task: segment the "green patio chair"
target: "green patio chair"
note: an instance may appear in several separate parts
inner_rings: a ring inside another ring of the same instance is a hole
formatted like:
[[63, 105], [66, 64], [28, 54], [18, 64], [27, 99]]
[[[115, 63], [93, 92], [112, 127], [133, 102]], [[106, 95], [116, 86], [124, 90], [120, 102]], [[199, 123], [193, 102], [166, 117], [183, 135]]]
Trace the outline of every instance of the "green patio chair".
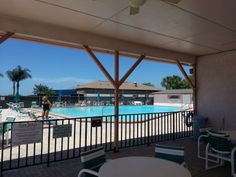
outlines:
[[169, 146], [156, 144], [155, 151], [155, 157], [171, 161], [179, 164], [184, 166], [185, 164], [185, 152], [184, 147]]
[[[5, 137], [5, 133], [9, 131], [10, 127], [9, 125], [2, 122], [0, 124], [0, 132], [1, 140], [0, 141], [2, 141], [2, 137], [4, 133], [4, 137]], [[6, 140], [7, 138], [7, 145], [8, 143], [8, 134]], [[4, 129], [3, 127], [4, 125]], [[4, 138], [4, 139], [5, 139], [6, 138]]]
[[6, 117], [5, 123], [8, 123], [4, 125], [6, 126], [5, 127], [6, 131], [10, 131], [12, 127], [12, 122], [14, 122], [16, 118], [14, 117]]
[[16, 121], [15, 120], [15, 117], [6, 117], [6, 118], [5, 122], [0, 123], [0, 135], [1, 137], [3, 133], [5, 135], [6, 132], [6, 145], [9, 145], [9, 132], [12, 128], [12, 122]]
[[[198, 138], [198, 158], [203, 159], [205, 159], [205, 153], [206, 145], [207, 145], [209, 140], [209, 136], [207, 131], [211, 130], [211, 128], [207, 127], [209, 128], [201, 128], [199, 129], [200, 133], [200, 136]], [[204, 153], [201, 153], [201, 149], [205, 149], [204, 150]], [[205, 146], [202, 148], [201, 147], [201, 146]]]
[[106, 162], [106, 159], [104, 147], [100, 147], [86, 152], [81, 153], [81, 160], [83, 168], [83, 169], [79, 172], [78, 177], [84, 176], [82, 177], [90, 177], [99, 176], [98, 171], [101, 166]]
[[1, 137], [4, 132], [5, 134], [5, 129], [3, 133], [3, 122], [1, 122], [0, 125], [0, 135]]
[[[227, 161], [231, 163], [231, 168], [232, 176], [236, 177], [234, 161], [235, 161], [235, 155], [236, 147], [234, 147], [229, 138], [229, 135], [223, 133], [212, 131], [208, 131], [209, 139], [206, 149], [205, 168], [206, 170], [222, 166], [223, 164], [224, 166], [224, 161]], [[208, 162], [212, 162], [210, 158], [215, 158], [218, 160], [217, 163], [210, 166]]]

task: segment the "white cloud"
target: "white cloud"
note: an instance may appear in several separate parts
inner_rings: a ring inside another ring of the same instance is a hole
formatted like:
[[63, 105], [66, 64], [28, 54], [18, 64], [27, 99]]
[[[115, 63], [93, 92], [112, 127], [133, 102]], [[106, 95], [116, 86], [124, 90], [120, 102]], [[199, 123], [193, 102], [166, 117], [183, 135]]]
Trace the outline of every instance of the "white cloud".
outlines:
[[53, 84], [61, 83], [65, 83], [74, 82], [82, 84], [85, 83], [92, 82], [92, 80], [87, 79], [83, 79], [75, 77], [67, 77], [55, 78], [57, 79], [53, 78], [40, 78], [35, 77], [31, 79], [33, 80], [32, 81], [43, 83], [55, 83]]

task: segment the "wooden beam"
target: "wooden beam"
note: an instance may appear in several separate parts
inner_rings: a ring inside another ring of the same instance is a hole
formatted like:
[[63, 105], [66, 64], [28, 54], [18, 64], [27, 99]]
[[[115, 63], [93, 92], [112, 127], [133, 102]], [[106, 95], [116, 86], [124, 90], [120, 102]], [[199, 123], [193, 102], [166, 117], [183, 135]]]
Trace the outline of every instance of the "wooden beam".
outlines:
[[115, 115], [114, 130], [115, 128], [114, 133], [114, 152], [118, 152], [119, 150], [119, 52], [117, 51], [115, 51], [115, 61], [114, 70], [115, 86]]
[[15, 34], [11, 32], [7, 32], [7, 33], [1, 36], [0, 39], [0, 44], [7, 40], [9, 38], [13, 35]]
[[111, 76], [105, 68], [98, 59], [93, 52], [87, 45], [83, 45], [84, 48], [91, 57], [93, 60], [98, 66], [103, 73], [112, 84], [115, 88], [115, 85], [116, 87], [115, 82]]
[[133, 65], [121, 79], [119, 82], [119, 88], [123, 83], [135, 69], [145, 57], [145, 55], [141, 55], [138, 59]]
[[185, 71], [179, 60], [176, 61], [176, 62], [180, 70], [184, 76], [185, 78], [189, 83], [192, 89], [195, 89], [195, 85], [194, 84], [189, 77]]
[[[44, 39], [32, 38], [24, 36], [13, 35], [12, 39], [25, 41], [27, 42], [31, 42], [43, 44], [54, 46], [57, 46], [72, 49], [81, 50], [85, 50], [83, 49], [85, 48], [78, 44], [73, 44], [60, 41], [52, 41]], [[155, 57], [145, 56], [145, 60], [148, 61], [163, 63], [176, 64], [176, 61], [174, 60], [169, 60], [162, 58]], [[107, 49], [103, 49], [94, 47], [90, 49], [94, 52], [105, 54], [109, 54], [114, 55], [114, 51]], [[122, 56], [131, 58], [135, 58], [140, 55], [137, 54], [135, 54], [119, 51], [119, 56]], [[190, 66], [190, 63], [183, 63], [182, 61], [182, 65]]]
[[[117, 83], [119, 83], [119, 51], [115, 51], [114, 55], [115, 53], [115, 65], [114, 70], [115, 72], [114, 71], [115, 76], [114, 76], [116, 84]], [[119, 84], [115, 85], [118, 86], [118, 85]]]

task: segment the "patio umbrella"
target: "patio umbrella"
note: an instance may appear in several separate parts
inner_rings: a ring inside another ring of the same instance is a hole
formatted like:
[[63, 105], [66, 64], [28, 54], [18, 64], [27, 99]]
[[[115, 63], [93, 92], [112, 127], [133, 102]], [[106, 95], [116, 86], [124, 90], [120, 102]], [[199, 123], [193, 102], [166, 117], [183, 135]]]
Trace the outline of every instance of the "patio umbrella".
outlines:
[[20, 100], [20, 96], [18, 92], [17, 92], [15, 96], [15, 102], [21, 101]]
[[121, 102], [124, 102], [125, 100], [125, 98], [122, 94], [121, 96]]
[[100, 94], [98, 94], [96, 99], [99, 103], [101, 100], [101, 98]]
[[60, 93], [57, 98], [57, 101], [60, 102], [61, 102], [61, 99], [62, 97]]

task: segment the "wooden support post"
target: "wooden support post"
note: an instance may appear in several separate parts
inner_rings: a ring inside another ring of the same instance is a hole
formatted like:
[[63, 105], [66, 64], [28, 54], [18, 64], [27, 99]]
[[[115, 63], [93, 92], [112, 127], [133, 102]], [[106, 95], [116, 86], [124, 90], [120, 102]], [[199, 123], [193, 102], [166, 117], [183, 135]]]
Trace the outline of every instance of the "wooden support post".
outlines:
[[183, 68], [180, 62], [178, 61], [177, 60], [177, 64], [180, 70], [184, 76], [185, 78], [189, 83], [193, 91], [193, 108], [195, 112], [196, 115], [197, 113], [197, 95], [196, 80], [196, 64], [193, 65], [193, 80], [190, 79]]
[[113, 79], [106, 69], [105, 68], [97, 58], [93, 52], [88, 46], [84, 45], [83, 46], [89, 55], [90, 55], [93, 60], [98, 66], [103, 73], [112, 84], [115, 88], [115, 83]]
[[135, 69], [141, 62], [145, 57], [145, 55], [141, 55], [138, 59], [133, 65], [121, 79], [119, 82], [119, 86], [123, 84], [123, 83]]
[[188, 81], [192, 89], [196, 88], [195, 87], [195, 86], [191, 80], [186, 73], [184, 69], [179, 61], [177, 61], [177, 64], [180, 70], [184, 76], [187, 81]]
[[2, 43], [13, 35], [15, 34], [11, 32], [7, 32], [7, 33], [1, 36], [0, 39], [0, 45]]
[[193, 93], [193, 106], [195, 114], [197, 114], [197, 79], [196, 66], [196, 62], [193, 66], [193, 81], [195, 88], [194, 86]]
[[114, 70], [115, 86], [115, 122], [114, 126], [115, 128], [114, 132], [115, 130], [114, 141], [114, 152], [118, 152], [119, 150], [119, 52], [117, 51], [115, 51], [115, 61]]
[[144, 55], [141, 55], [138, 59], [133, 65], [122, 78], [122, 79], [119, 80], [119, 51], [115, 51], [115, 55], [114, 76], [114, 81], [113, 79], [102, 64], [100, 62], [89, 47], [85, 45], [83, 45], [84, 48], [98, 66], [107, 78], [112, 84], [114, 88], [115, 100], [115, 108], [114, 112], [115, 116], [114, 127], [114, 152], [118, 152], [119, 150], [119, 88], [123, 83], [135, 69], [145, 57]]

